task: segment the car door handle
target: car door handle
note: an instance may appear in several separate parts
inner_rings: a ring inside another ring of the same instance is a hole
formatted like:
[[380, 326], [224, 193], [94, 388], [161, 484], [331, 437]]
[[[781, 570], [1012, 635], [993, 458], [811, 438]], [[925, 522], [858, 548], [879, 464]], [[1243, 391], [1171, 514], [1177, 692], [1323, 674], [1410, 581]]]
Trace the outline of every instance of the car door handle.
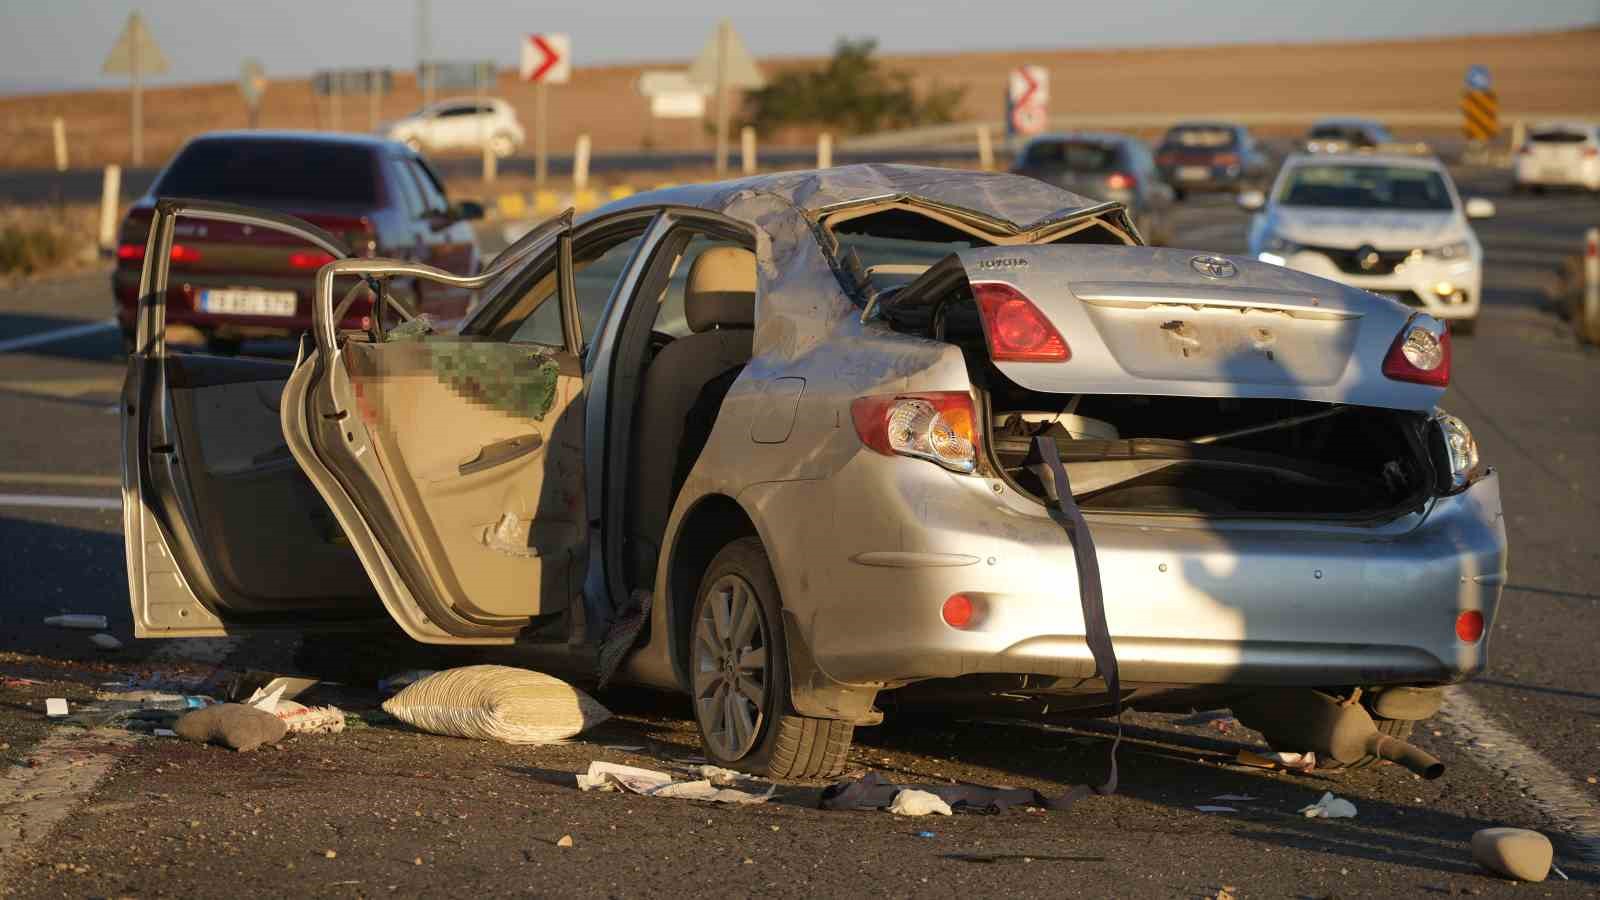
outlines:
[[542, 445], [542, 435], [535, 433], [510, 438], [483, 446], [474, 458], [459, 465], [457, 474], [464, 476], [483, 471], [521, 458], [537, 451]]

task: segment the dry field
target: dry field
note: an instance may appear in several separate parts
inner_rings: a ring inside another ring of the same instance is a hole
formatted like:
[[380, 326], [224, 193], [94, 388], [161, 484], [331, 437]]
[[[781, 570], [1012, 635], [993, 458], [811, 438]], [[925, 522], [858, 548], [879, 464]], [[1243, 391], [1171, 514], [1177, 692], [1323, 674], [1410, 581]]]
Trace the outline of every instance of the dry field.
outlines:
[[[912, 72], [920, 83], [963, 84], [967, 89], [963, 118], [1000, 118], [1006, 70], [1022, 62], [1042, 64], [1052, 72], [1052, 113], [1179, 113], [1266, 111], [1448, 111], [1456, 105], [1465, 68], [1474, 62], [1490, 66], [1506, 112], [1593, 112], [1600, 104], [1600, 28], [1561, 32], [1384, 42], [1090, 50], [1041, 50], [885, 56], [886, 64]], [[551, 147], [564, 153], [580, 131], [592, 135], [596, 152], [704, 148], [710, 141], [700, 122], [652, 121], [633, 85], [640, 70], [684, 64], [677, 63], [579, 68], [571, 84], [550, 89]], [[0, 98], [0, 169], [51, 166], [50, 120], [65, 117], [73, 167], [128, 160], [128, 100], [124, 91], [100, 91]], [[232, 82], [159, 88], [146, 93], [146, 159], [158, 163], [198, 131], [245, 126], [245, 111]], [[319, 106], [305, 79], [273, 81], [265, 97], [260, 123], [265, 127], [300, 128], [330, 127], [329, 110]], [[383, 99], [379, 117], [395, 117], [420, 105], [420, 98], [410, 74], [397, 73], [396, 93]], [[498, 89], [531, 126], [534, 92], [509, 70], [501, 73]], [[364, 98], [346, 98], [339, 123], [346, 129], [367, 129], [369, 111]], [[816, 59], [768, 59], [768, 70], [816, 63]], [[797, 134], [775, 136], [779, 140], [804, 140]]]

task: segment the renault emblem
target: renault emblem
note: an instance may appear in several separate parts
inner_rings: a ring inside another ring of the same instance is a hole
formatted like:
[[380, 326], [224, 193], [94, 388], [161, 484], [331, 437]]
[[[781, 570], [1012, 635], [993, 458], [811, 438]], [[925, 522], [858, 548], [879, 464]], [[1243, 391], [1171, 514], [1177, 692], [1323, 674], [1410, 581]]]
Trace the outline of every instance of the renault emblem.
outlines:
[[1381, 261], [1381, 256], [1375, 248], [1369, 245], [1363, 245], [1356, 250], [1354, 256], [1358, 266], [1363, 272], [1371, 271], [1377, 268]]
[[1189, 262], [1192, 268], [1205, 277], [1218, 279], [1234, 277], [1237, 272], [1236, 266], [1228, 259], [1213, 255], [1193, 256]]

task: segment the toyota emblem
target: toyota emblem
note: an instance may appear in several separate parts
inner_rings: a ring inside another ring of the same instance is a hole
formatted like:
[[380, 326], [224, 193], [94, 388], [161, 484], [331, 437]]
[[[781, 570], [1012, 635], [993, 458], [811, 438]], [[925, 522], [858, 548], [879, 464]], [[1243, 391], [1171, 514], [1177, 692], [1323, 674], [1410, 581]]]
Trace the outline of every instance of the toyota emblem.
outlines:
[[1356, 250], [1354, 255], [1358, 266], [1362, 271], [1371, 271], [1377, 268], [1381, 261], [1381, 256], [1375, 248], [1369, 245], [1363, 245]]
[[1234, 277], [1237, 272], [1236, 266], [1229, 260], [1223, 257], [1212, 255], [1204, 255], [1191, 258], [1190, 264], [1193, 269], [1205, 277], [1218, 279]]

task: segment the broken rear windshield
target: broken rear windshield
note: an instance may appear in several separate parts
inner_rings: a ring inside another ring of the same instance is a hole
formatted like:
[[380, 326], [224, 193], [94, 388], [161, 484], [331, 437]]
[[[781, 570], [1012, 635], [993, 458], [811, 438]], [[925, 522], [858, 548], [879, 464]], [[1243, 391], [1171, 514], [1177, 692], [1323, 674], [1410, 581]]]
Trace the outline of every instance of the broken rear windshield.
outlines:
[[1096, 143], [1047, 141], [1032, 143], [1027, 149], [1023, 165], [1029, 166], [1045, 166], [1083, 172], [1105, 172], [1117, 168], [1117, 150], [1114, 146]]
[[1445, 182], [1438, 172], [1427, 168], [1372, 165], [1301, 165], [1293, 170], [1279, 194], [1278, 203], [1289, 206], [1446, 211], [1453, 208], [1453, 202]]
[[369, 147], [295, 140], [250, 139], [246, 140], [213, 140], [191, 142], [175, 159], [154, 190], [155, 195], [256, 203], [274, 206], [377, 206], [376, 156]]

